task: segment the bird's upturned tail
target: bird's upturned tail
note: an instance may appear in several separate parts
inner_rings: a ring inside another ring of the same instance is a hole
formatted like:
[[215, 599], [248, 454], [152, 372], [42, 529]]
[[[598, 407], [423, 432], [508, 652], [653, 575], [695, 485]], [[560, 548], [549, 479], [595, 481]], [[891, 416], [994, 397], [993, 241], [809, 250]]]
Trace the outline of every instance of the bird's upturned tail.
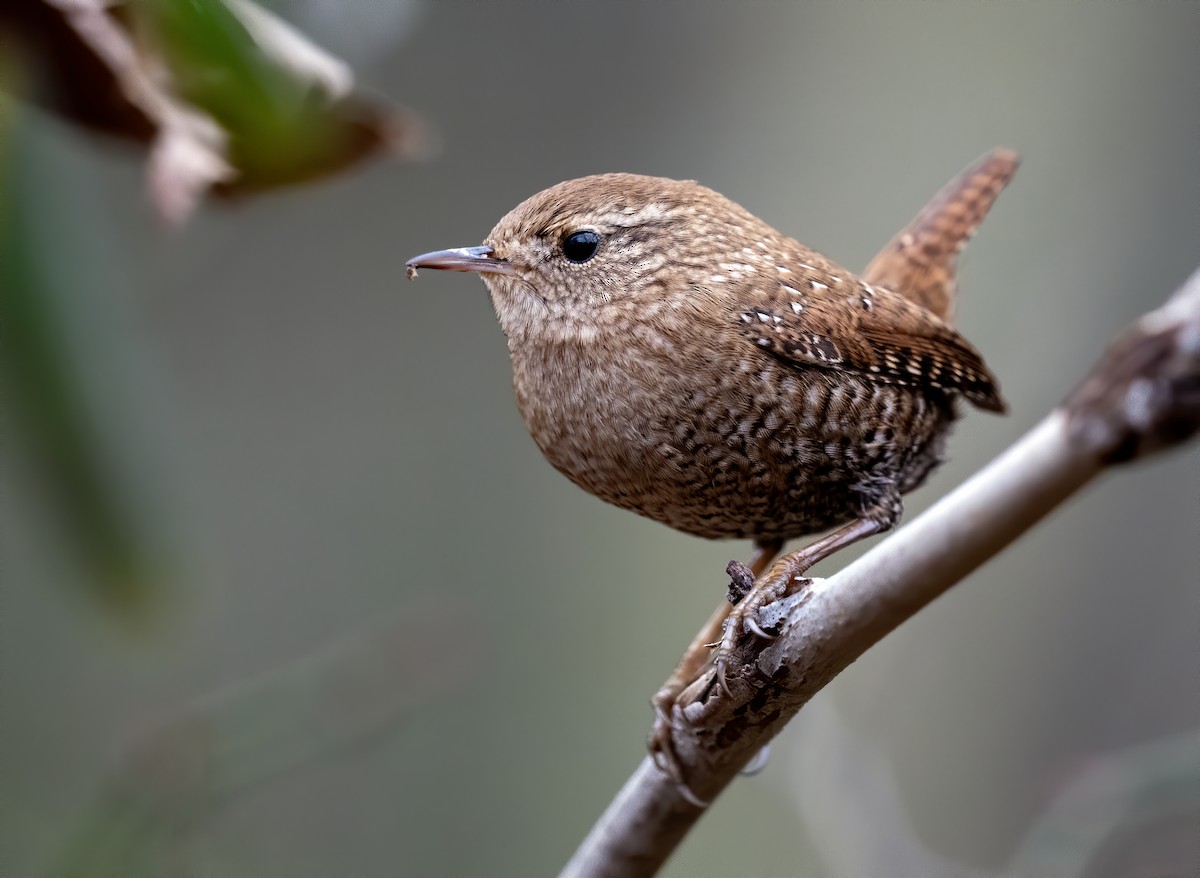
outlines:
[[862, 275], [868, 282], [890, 288], [937, 315], [947, 322], [952, 322], [956, 285], [956, 259], [994, 203], [996, 198], [1014, 176], [1019, 163], [1018, 155], [1010, 149], [998, 148], [991, 151], [963, 171], [940, 190], [914, 218], [875, 257]]

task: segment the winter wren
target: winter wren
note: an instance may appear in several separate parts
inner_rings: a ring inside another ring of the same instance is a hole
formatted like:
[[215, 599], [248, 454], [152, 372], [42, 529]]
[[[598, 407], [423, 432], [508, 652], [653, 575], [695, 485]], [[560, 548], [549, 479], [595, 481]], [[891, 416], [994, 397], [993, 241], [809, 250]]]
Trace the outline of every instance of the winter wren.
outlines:
[[[1005, 410], [994, 379], [974, 348], [947, 323], [949, 296], [923, 302], [901, 286], [872, 284], [779, 232], [723, 196], [696, 183], [626, 174], [606, 174], [562, 182], [522, 202], [495, 226], [482, 246], [428, 253], [408, 261], [410, 277], [419, 267], [480, 272], [509, 343], [517, 404], [537, 445], [556, 468], [598, 497], [697, 536], [781, 541], [866, 517], [886, 529], [899, 517], [901, 495], [918, 486], [937, 464], [960, 396], [989, 411]], [[933, 241], [948, 251], [932, 258], [952, 259], [971, 229], [962, 227], [958, 241]]]
[[[603, 499], [699, 537], [754, 539], [759, 550], [752, 573], [759, 575], [787, 538], [838, 528], [792, 557], [791, 575], [859, 538], [891, 528], [901, 515], [901, 496], [920, 485], [939, 463], [959, 397], [989, 411], [1005, 410], [996, 382], [976, 350], [950, 325], [956, 256], [1016, 169], [1016, 156], [996, 149], [949, 183], [859, 277], [776, 230], [721, 194], [693, 182], [609, 173], [560, 183], [527, 199], [499, 221], [481, 246], [428, 253], [407, 262], [410, 278], [420, 268], [477, 271], [488, 288], [511, 354], [517, 403], [534, 439], [548, 460], [575, 483]], [[656, 699], [661, 713], [699, 665], [684, 659], [675, 682]], [[765, 598], [741, 605], [725, 640], [754, 624], [746, 615]]]

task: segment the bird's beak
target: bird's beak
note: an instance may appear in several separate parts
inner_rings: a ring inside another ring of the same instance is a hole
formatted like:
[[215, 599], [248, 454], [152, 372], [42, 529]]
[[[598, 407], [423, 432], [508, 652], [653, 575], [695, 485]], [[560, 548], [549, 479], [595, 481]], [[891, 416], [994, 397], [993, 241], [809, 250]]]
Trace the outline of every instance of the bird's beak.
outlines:
[[407, 276], [411, 279], [416, 277], [418, 269], [423, 268], [454, 271], [471, 271], [486, 273], [513, 274], [513, 269], [507, 261], [496, 256], [494, 250], [488, 246], [454, 248], [426, 253], [409, 260], [406, 264]]

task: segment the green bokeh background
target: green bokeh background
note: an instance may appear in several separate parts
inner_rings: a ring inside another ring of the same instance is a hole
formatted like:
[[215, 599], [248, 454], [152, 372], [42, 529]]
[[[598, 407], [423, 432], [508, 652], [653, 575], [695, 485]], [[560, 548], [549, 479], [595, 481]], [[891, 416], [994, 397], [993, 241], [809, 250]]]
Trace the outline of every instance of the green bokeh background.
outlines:
[[[643, 753], [649, 698], [724, 589], [723, 566], [749, 546], [700, 542], [603, 504], [573, 487], [541, 460], [513, 406], [505, 344], [478, 278], [430, 273], [408, 285], [403, 260], [425, 250], [478, 243], [502, 213], [533, 192], [568, 177], [617, 170], [699, 179], [843, 264], [860, 267], [952, 174], [994, 144], [1018, 148], [1026, 164], [964, 257], [959, 323], [999, 376], [1013, 413], [1004, 420], [972, 412], [955, 432], [949, 462], [907, 505], [909, 518], [995, 455], [1058, 403], [1119, 329], [1163, 299], [1196, 267], [1200, 226], [1200, 56], [1194, 3], [664, 3], [433, 2], [278, 5], [276, 8], [352, 63], [363, 83], [417, 110], [439, 130], [440, 152], [422, 164], [377, 164], [329, 182], [201, 212], [182, 234], [161, 231], [144, 200], [139, 156], [24, 109], [5, 119], [7, 266], [26, 265], [79, 387], [91, 453], [109, 476], [137, 562], [128, 562], [159, 599], [133, 619], [96, 598], [113, 575], [77, 546], [22, 408], [10, 392], [2, 423], [0, 537], [0, 875], [44, 875], [71, 855], [112, 772], [158, 722], [362, 633], [383, 618], [409, 624], [413, 647], [354, 698], [405, 698], [409, 707], [364, 738], [233, 789], [154, 840], [153, 871], [252, 876], [541, 875], [559, 868]], [[1003, 871], [1052, 798], [1091, 767], [1128, 748], [1195, 734], [1200, 724], [1200, 497], [1195, 449], [1110, 476], [862, 658], [784, 732], [765, 774], [735, 783], [670, 864], [669, 875], [965, 874]], [[1166, 819], [1150, 798], [1146, 820], [1093, 852], [1096, 874], [1199, 873], [1200, 789]], [[314, 734], [312, 717], [272, 727], [270, 702], [231, 719], [271, 730], [257, 752], [281, 751]], [[337, 729], [337, 691], [317, 719]]]

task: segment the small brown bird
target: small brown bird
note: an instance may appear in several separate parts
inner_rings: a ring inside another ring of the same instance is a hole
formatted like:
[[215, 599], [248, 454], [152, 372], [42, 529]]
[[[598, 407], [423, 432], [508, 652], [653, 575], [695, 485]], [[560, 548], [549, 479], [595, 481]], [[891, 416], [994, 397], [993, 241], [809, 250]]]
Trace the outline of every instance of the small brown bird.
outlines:
[[[995, 380], [976, 350], [950, 326], [956, 256], [1016, 169], [1016, 155], [997, 149], [952, 180], [859, 277], [771, 227], [724, 196], [695, 182], [611, 173], [567, 181], [530, 197], [498, 222], [481, 246], [428, 253], [407, 262], [410, 278], [421, 268], [479, 272], [490, 293], [511, 354], [517, 403], [537, 445], [555, 468], [598, 497], [689, 533], [708, 538], [752, 538], [758, 549], [752, 572], [758, 576], [787, 539], [838, 528], [790, 558], [786, 581], [843, 546], [893, 526], [901, 516], [901, 496], [920, 485], [940, 461], [959, 397], [992, 412], [1006, 409]], [[708, 657], [696, 648], [656, 699], [661, 725], [670, 704]], [[739, 606], [724, 642], [755, 626], [750, 617], [771, 595], [761, 594]]]

